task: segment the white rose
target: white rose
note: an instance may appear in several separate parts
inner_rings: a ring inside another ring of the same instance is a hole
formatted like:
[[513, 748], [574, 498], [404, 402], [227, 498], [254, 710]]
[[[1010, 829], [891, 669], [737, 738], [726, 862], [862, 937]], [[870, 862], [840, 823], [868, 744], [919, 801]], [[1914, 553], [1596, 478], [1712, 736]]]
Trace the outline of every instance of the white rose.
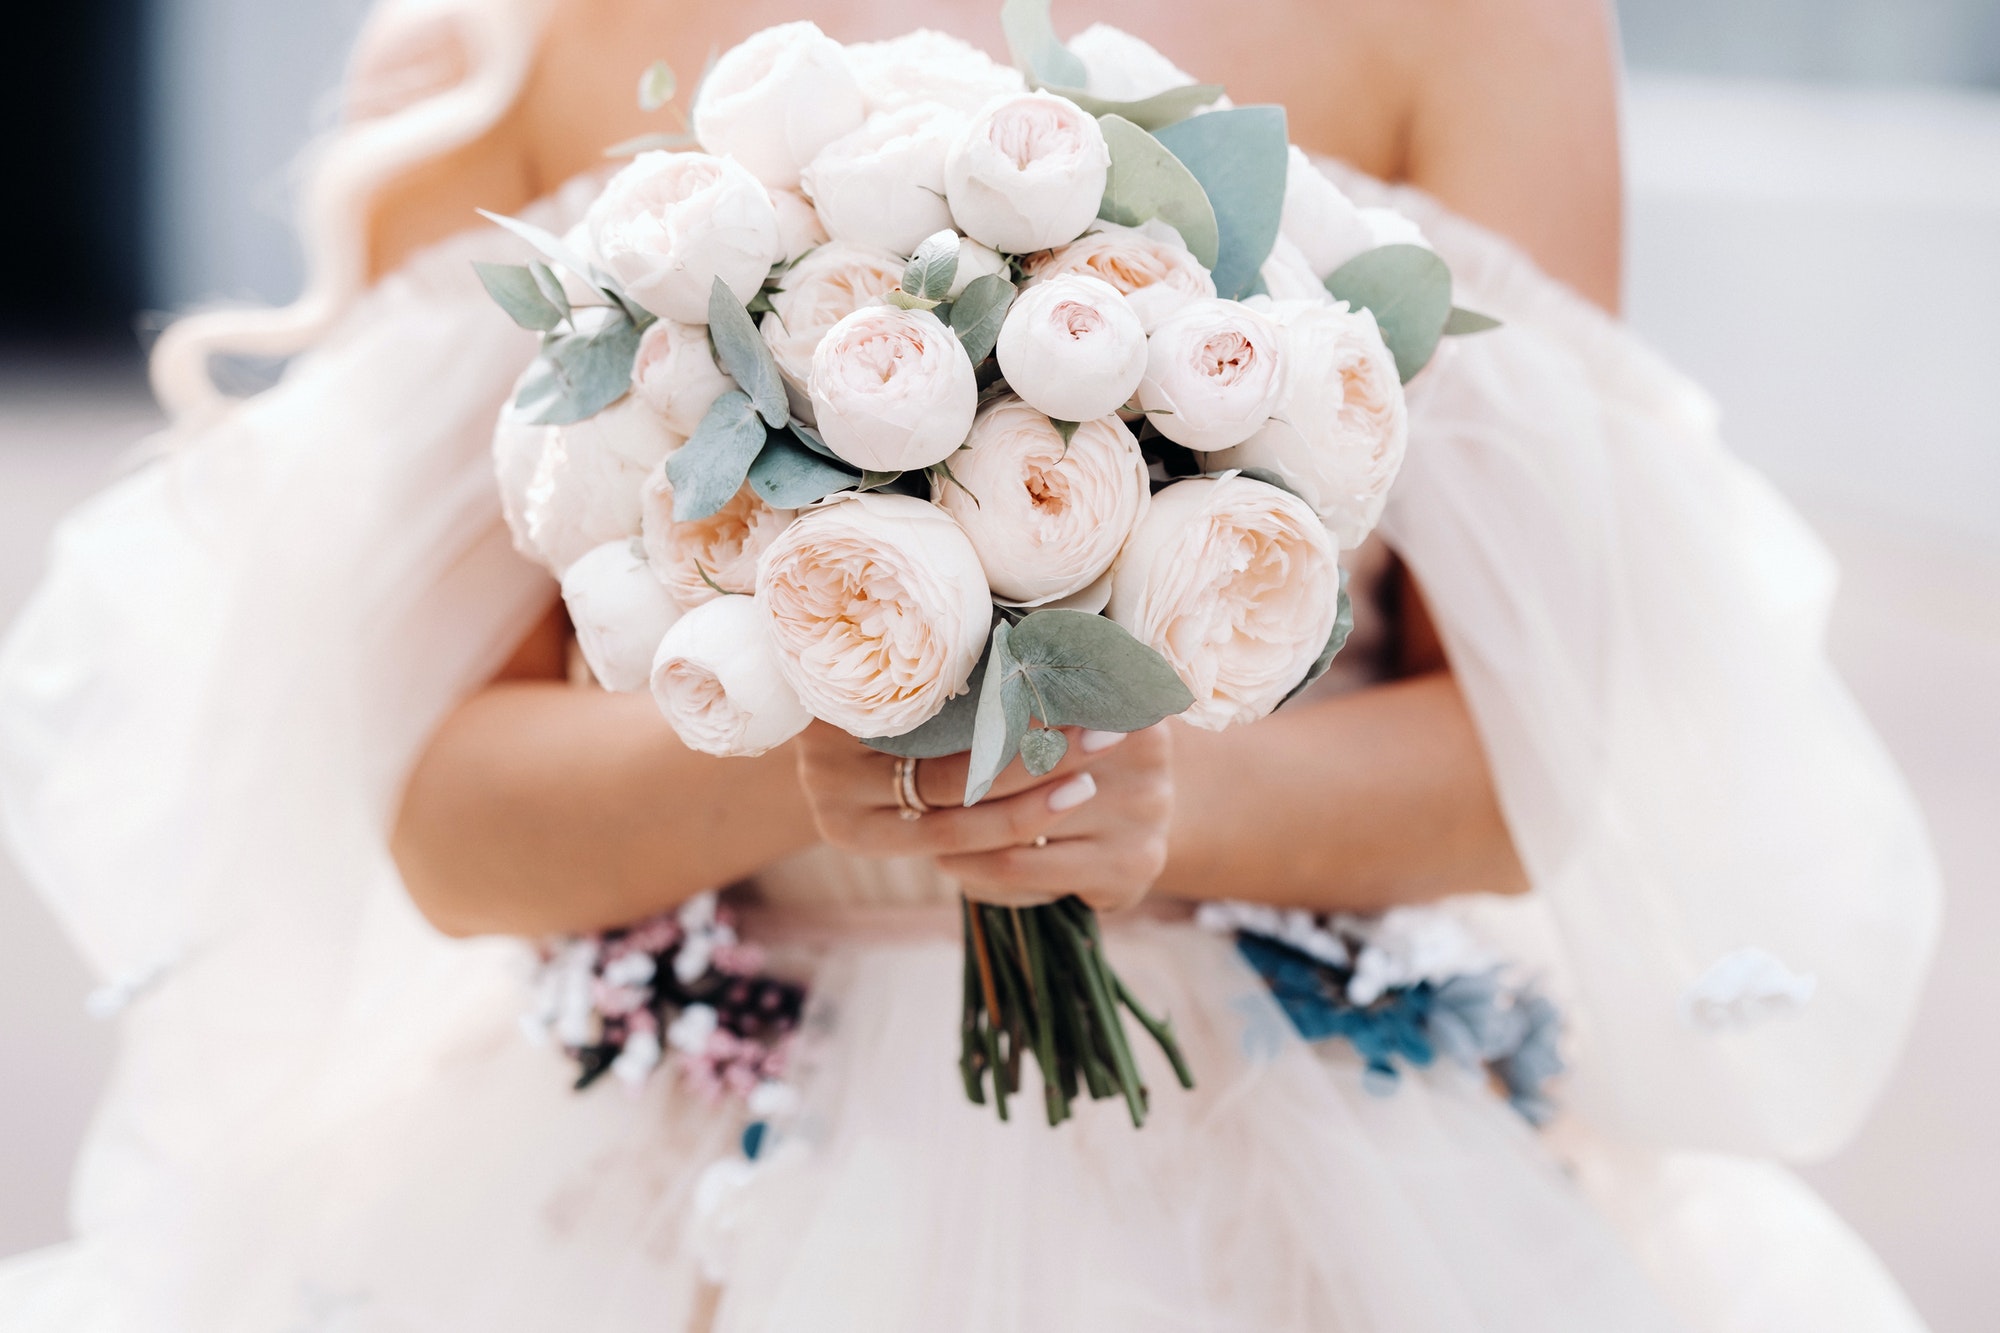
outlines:
[[1314, 302], [1330, 305], [1334, 299], [1301, 251], [1291, 241], [1280, 235], [1260, 271], [1265, 290], [1271, 299], [1284, 302]]
[[869, 111], [897, 110], [913, 104], [930, 103], [946, 105], [971, 116], [993, 98], [1026, 92], [1025, 80], [1017, 70], [994, 61], [988, 54], [961, 40], [933, 30], [921, 29], [887, 41], [855, 44], [845, 48], [849, 63], [859, 82]]
[[673, 518], [673, 488], [663, 465], [650, 475], [642, 493], [641, 538], [654, 574], [679, 607], [691, 608], [726, 594], [754, 593], [758, 558], [791, 520], [795, 511], [771, 508], [747, 483], [717, 512], [700, 519], [676, 522]]
[[1350, 312], [1345, 305], [1279, 303], [1273, 315], [1287, 332], [1287, 384], [1284, 400], [1274, 418], [1242, 444], [1208, 460], [1215, 468], [1266, 468], [1278, 474], [1314, 508], [1344, 550], [1358, 546], [1375, 525], [1406, 452], [1408, 415], [1395, 363], [1367, 309]]
[[1104, 280], [1125, 295], [1147, 333], [1192, 301], [1216, 297], [1212, 275], [1191, 253], [1177, 231], [1156, 219], [1137, 229], [1100, 221], [1088, 233], [1064, 246], [1036, 257], [1028, 266], [1029, 277], [1037, 281], [1072, 272]]
[[1280, 235], [1298, 248], [1316, 277], [1323, 279], [1344, 263], [1377, 244], [1363, 212], [1295, 145], [1288, 147], [1288, 166]]
[[825, 335], [814, 352], [808, 386], [817, 426], [828, 448], [845, 461], [864, 470], [896, 472], [924, 468], [947, 458], [967, 437], [977, 407], [978, 387], [974, 369], [956, 335], [930, 311], [878, 306], [860, 309], [842, 319]]
[[649, 569], [644, 552], [629, 540], [606, 542], [578, 558], [561, 578], [561, 592], [584, 657], [602, 687], [617, 692], [632, 692], [646, 687], [657, 646], [681, 613]]
[[1195, 703], [1181, 716], [1190, 724], [1213, 731], [1266, 716], [1300, 682], [1330, 637], [1339, 599], [1337, 553], [1323, 525], [1303, 501], [1279, 489], [1240, 475], [1182, 480], [1157, 493], [1114, 568], [1108, 615], [1137, 638], [1163, 655], [1195, 696]]
[[532, 553], [559, 578], [577, 559], [596, 546], [637, 536], [640, 530], [640, 492], [649, 472], [684, 441], [651, 408], [631, 394], [591, 418], [569, 425], [541, 428], [548, 431], [536, 469], [521, 497], [521, 525]]
[[1009, 266], [1006, 259], [990, 247], [968, 237], [961, 237], [953, 280], [947, 294], [947, 299], [956, 300], [971, 283], [983, 277], [1008, 274]]
[[1157, 50], [1136, 36], [1099, 22], [1076, 34], [1067, 44], [1070, 51], [1083, 62], [1087, 73], [1087, 93], [1109, 101], [1139, 101], [1168, 90], [1197, 83], [1197, 79], [1181, 70]]
[[1073, 103], [1044, 91], [1004, 98], [988, 105], [970, 124], [952, 149], [946, 168], [946, 197], [961, 231], [1004, 253], [1026, 253], [1061, 245], [1076, 238], [1095, 220], [1108, 176], [1109, 152], [1097, 121]]
[[804, 511], [766, 552], [760, 567], [757, 601], [769, 616], [784, 676], [812, 714], [861, 737], [904, 735], [936, 715], [950, 697], [963, 692], [985, 645], [992, 610], [986, 581], [971, 541], [948, 514], [923, 500], [869, 492]]
[[824, 225], [813, 205], [800, 191], [792, 189], [776, 189], [768, 191], [777, 219], [781, 262], [795, 264], [810, 251], [826, 243], [829, 238]]
[[1216, 299], [1192, 303], [1164, 322], [1150, 335], [1147, 371], [1138, 391], [1139, 402], [1159, 432], [1197, 452], [1218, 450], [1241, 442], [1260, 429], [1279, 403], [1283, 390], [1283, 333], [1273, 321], [1244, 304]]
[[653, 698], [684, 744], [699, 752], [724, 757], [755, 756], [783, 744], [810, 725], [812, 717], [782, 676], [767, 618], [751, 596], [729, 596], [712, 600], [683, 615], [659, 642], [649, 671]]
[[805, 169], [800, 180], [831, 236], [852, 244], [909, 255], [923, 239], [953, 224], [944, 196], [946, 157], [966, 124], [964, 116], [947, 108], [919, 104], [872, 115], [862, 126], [827, 145]]
[[744, 303], [752, 299], [781, 253], [776, 212], [764, 187], [737, 162], [701, 153], [642, 152], [613, 178], [588, 213], [592, 248], [599, 263], [622, 284], [628, 296], [653, 314], [687, 324], [706, 324], [712, 282], [718, 277]]
[[1147, 463], [1131, 431], [1113, 414], [1082, 421], [1067, 444], [1046, 415], [1013, 396], [1003, 395], [981, 407], [965, 449], [953, 457], [952, 468], [958, 484], [942, 477], [933, 483], [933, 502], [956, 519], [976, 549], [990, 587], [997, 597], [1015, 604], [1038, 605], [1073, 595], [1095, 583], [1108, 569], [1149, 503]]
[[735, 385], [716, 362], [706, 327], [661, 319], [650, 325], [642, 336], [633, 367], [633, 391], [668, 423], [669, 428], [684, 436], [691, 436], [716, 400]]
[[708, 73], [693, 104], [692, 123], [697, 140], [708, 153], [733, 157], [768, 187], [789, 189], [798, 185], [800, 169], [828, 143], [860, 125], [864, 113], [861, 91], [842, 48], [811, 22], [796, 21], [761, 30], [724, 54]]
[[1377, 247], [1395, 244], [1407, 244], [1435, 250], [1433, 246], [1416, 222], [1393, 208], [1381, 207], [1370, 207], [1359, 210], [1370, 232], [1373, 246]]
[[834, 242], [818, 248], [781, 275], [769, 301], [773, 309], [761, 318], [760, 331], [784, 378], [794, 414], [810, 422], [814, 416], [806, 389], [814, 352], [828, 330], [857, 309], [879, 304], [886, 293], [900, 284], [905, 261], [885, 251], [874, 251]]
[[1066, 273], [1036, 283], [1020, 294], [1007, 312], [996, 343], [996, 357], [1010, 388], [1031, 406], [1057, 420], [1081, 422], [1112, 414], [1129, 401], [1147, 370], [1148, 341], [1138, 316], [1115, 288], [1094, 277]]

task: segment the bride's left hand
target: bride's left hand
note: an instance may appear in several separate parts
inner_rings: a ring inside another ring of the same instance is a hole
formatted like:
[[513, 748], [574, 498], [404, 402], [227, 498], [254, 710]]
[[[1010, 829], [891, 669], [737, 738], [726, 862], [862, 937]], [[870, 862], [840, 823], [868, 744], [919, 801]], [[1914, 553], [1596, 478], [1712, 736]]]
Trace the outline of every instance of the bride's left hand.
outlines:
[[[894, 802], [894, 760], [823, 724], [815, 724], [797, 740], [799, 778], [824, 840], [845, 851], [874, 856], [927, 855], [975, 901], [1027, 907], [1073, 894], [1103, 913], [1132, 907], [1143, 899], [1165, 867], [1173, 806], [1172, 739], [1164, 725], [1127, 735], [1105, 748], [1089, 751], [1072, 736], [1071, 757], [1043, 780], [1026, 778], [1015, 765], [986, 799], [973, 807], [939, 806], [915, 821], [902, 819]], [[924, 767], [963, 767], [962, 757], [920, 761], [919, 779], [930, 789]]]

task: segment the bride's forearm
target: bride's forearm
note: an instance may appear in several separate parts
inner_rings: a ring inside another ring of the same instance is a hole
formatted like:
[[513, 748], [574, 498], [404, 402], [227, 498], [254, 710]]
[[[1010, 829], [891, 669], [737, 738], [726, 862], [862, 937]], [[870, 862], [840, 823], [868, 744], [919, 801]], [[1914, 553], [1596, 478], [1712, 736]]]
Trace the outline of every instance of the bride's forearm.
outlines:
[[1456, 681], [1441, 671], [1280, 713], [1256, 725], [1214, 734], [1182, 728], [1175, 737], [1176, 819], [1169, 864], [1155, 892], [1190, 898], [1230, 897], [1319, 910], [1370, 910], [1468, 892], [1520, 893], [1528, 886], [1497, 805], [1485, 758]]
[[740, 878], [816, 840], [811, 817], [799, 788], [789, 747], [755, 759], [714, 759], [683, 748], [648, 697], [574, 689], [556, 681], [502, 681], [469, 699], [445, 722], [419, 761], [406, 790], [391, 845], [412, 899], [433, 923], [450, 934], [535, 934], [586, 930], [623, 924]]

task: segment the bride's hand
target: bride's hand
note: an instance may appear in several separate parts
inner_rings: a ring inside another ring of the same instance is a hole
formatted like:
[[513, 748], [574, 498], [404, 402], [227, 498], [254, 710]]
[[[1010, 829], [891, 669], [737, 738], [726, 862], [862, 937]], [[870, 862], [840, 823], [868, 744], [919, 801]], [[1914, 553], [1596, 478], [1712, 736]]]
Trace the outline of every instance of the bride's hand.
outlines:
[[976, 900], [1022, 907], [1074, 894], [1102, 912], [1131, 907], [1143, 898], [1165, 866], [1173, 801], [1170, 735], [1164, 726], [1126, 735], [1069, 731], [1069, 752], [1051, 773], [1034, 779], [1016, 762], [1003, 773], [989, 794], [972, 808], [962, 808], [968, 757], [961, 755], [919, 761], [918, 792], [931, 811], [915, 821], [903, 818], [895, 797], [895, 758], [870, 749], [837, 729], [817, 722], [796, 741], [799, 776], [823, 840], [842, 851], [871, 856], [929, 856]]

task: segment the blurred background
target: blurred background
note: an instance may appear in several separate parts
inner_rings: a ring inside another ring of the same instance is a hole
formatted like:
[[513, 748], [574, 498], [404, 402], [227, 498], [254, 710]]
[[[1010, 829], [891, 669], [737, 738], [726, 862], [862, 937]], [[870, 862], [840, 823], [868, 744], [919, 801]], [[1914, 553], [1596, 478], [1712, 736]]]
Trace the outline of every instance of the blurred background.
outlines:
[[[1876, 1248], [1939, 1333], [1987, 1333], [2000, 1326], [1990, 1211], [2000, 1192], [2000, 1046], [1990, 1032], [2000, 1006], [2000, 796], [2000, 0], [1619, 0], [1627, 62], [1628, 314], [1640, 331], [1717, 395], [1733, 447], [1770, 473], [1841, 556], [1847, 582], [1834, 627], [1834, 654], [1926, 804], [1951, 890], [1943, 948], [1901, 1077], [1855, 1144], [1805, 1174]], [[322, 125], [364, 0], [74, 0], [19, 6], [8, 18], [17, 58], [0, 86], [0, 123], [11, 124], [12, 197], [0, 212], [0, 251], [11, 259], [0, 287], [0, 624], [29, 595], [59, 514], [115, 473], [121, 455], [158, 421], [144, 386], [140, 348], [162, 313], [220, 297], [280, 302], [298, 291], [301, 270], [287, 221], [296, 149]], [[66, 1174], [112, 1054], [112, 1032], [83, 1016], [91, 980], [0, 850], [0, 1256], [62, 1238]]]

